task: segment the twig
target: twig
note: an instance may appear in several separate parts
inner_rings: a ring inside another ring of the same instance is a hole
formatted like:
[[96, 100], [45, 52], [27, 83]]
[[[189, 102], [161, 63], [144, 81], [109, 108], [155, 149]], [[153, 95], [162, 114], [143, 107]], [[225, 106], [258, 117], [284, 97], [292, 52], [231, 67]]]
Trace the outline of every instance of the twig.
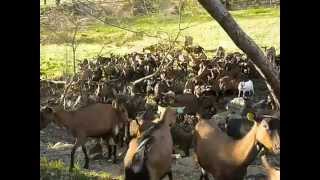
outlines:
[[60, 98], [60, 103], [63, 102], [65, 102], [65, 97], [69, 89], [74, 81], [74, 77], [72, 77], [72, 79], [65, 88], [63, 93], [62, 94]]
[[164, 61], [162, 62], [157, 70], [157, 71], [152, 74], [146, 76], [135, 81], [131, 83], [133, 86], [141, 82], [154, 76], [158, 74], [164, 69], [168, 68], [174, 61], [174, 59], [168, 59], [168, 58], [169, 53], [171, 52], [180, 35], [183, 30], [182, 28], [181, 30], [181, 18], [182, 20], [181, 11], [181, 4], [182, 6], [181, 0], [179, 2], [179, 26], [178, 24], [179, 30], [174, 40], [170, 43], [169, 48], [169, 49], [166, 53], [164, 57], [164, 59], [167, 59], [170, 61], [162, 68]]
[[[84, 10], [78, 10], [81, 11], [92, 17], [101, 22], [107, 25], [114, 27], [130, 32], [138, 34], [142, 34], [149, 37], [157, 38], [161, 39], [161, 37], [154, 35], [149, 34], [143, 31], [138, 31], [126, 28], [127, 27], [124, 27], [108, 22], [93, 15], [89, 12]], [[78, 0], [78, 2], [87, 7], [90, 9], [93, 9], [84, 3]], [[91, 1], [86, 0], [89, 2]]]
[[264, 74], [258, 66], [251, 60], [248, 61], [254, 66], [254, 67], [260, 75], [264, 80], [267, 87], [271, 95], [271, 96], [275, 103], [277, 107], [277, 110], [280, 110], [280, 103], [277, 97], [271, 87], [271, 86], [266, 79], [266, 78]]

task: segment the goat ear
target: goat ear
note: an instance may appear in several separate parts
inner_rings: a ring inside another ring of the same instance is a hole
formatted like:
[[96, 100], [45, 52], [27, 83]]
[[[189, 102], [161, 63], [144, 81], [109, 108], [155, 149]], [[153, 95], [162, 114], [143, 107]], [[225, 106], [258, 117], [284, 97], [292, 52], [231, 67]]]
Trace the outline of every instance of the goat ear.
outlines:
[[255, 122], [255, 117], [254, 113], [250, 112], [248, 113], [247, 114], [247, 119], [250, 121]]
[[53, 111], [54, 110], [50, 107], [46, 107], [43, 109], [47, 112], [52, 113]]

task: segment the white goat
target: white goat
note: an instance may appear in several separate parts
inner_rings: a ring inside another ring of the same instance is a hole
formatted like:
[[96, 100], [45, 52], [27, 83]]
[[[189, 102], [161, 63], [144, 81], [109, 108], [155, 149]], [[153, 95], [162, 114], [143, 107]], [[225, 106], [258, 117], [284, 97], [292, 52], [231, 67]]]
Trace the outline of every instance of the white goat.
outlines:
[[242, 97], [245, 97], [245, 93], [248, 92], [249, 92], [249, 96], [252, 96], [254, 93], [253, 82], [250, 80], [246, 81], [243, 81], [239, 83], [238, 88], [239, 94], [238, 92], [238, 97], [240, 97], [242, 91]]

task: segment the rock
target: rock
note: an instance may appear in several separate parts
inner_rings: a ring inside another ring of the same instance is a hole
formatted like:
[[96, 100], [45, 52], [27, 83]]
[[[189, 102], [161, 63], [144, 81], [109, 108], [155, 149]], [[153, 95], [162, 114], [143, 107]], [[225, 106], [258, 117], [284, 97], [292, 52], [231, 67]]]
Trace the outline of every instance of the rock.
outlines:
[[172, 158], [176, 159], [180, 159], [182, 156], [179, 154], [172, 154]]
[[246, 101], [241, 97], [237, 98], [235, 98], [230, 101], [227, 105], [226, 109], [231, 113], [234, 112], [232, 113], [237, 113], [242, 114], [243, 110], [244, 111], [246, 107]]
[[58, 149], [60, 150], [63, 149], [71, 148], [74, 146], [71, 144], [65, 144], [61, 142], [56, 143], [53, 147], [52, 145], [51, 149], [59, 150]]

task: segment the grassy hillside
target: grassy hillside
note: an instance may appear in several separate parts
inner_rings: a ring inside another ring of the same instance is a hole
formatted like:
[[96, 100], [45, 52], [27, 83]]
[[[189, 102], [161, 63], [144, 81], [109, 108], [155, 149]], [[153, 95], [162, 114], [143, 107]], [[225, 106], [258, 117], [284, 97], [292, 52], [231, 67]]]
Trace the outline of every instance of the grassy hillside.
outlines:
[[[97, 54], [106, 55], [110, 53], [122, 54], [134, 51], [140, 51], [144, 47], [161, 41], [161, 39], [153, 38], [130, 32], [96, 22], [95, 22], [79, 33], [77, 37], [79, 44], [77, 52], [77, 59], [90, 58], [96, 56]], [[275, 46], [278, 54], [280, 51], [280, 8], [261, 8], [259, 9], [254, 9], [235, 11], [231, 12], [235, 19], [247, 34], [254, 39], [259, 46]], [[220, 26], [207, 13], [203, 12], [195, 15], [184, 13], [181, 25], [183, 27], [192, 26], [183, 31], [179, 39], [183, 41], [185, 35], [194, 36], [194, 42], [202, 46], [206, 49], [214, 49], [221, 45], [229, 51], [237, 51], [239, 50]], [[71, 48], [60, 42], [48, 42], [41, 45], [41, 71], [46, 77], [51, 78], [61, 76], [67, 67], [67, 71], [71, 73], [72, 55]], [[122, 19], [117, 23], [122, 26], [138, 31], [143, 31], [152, 35], [168, 33], [173, 38], [178, 31], [178, 16], [152, 15], [154, 16], [137, 17]], [[50, 32], [42, 31], [41, 38], [50, 37], [54, 37]], [[117, 22], [114, 18], [109, 20], [113, 22]], [[167, 40], [164, 35], [162, 40]], [[66, 61], [68, 65], [65, 67]]]

